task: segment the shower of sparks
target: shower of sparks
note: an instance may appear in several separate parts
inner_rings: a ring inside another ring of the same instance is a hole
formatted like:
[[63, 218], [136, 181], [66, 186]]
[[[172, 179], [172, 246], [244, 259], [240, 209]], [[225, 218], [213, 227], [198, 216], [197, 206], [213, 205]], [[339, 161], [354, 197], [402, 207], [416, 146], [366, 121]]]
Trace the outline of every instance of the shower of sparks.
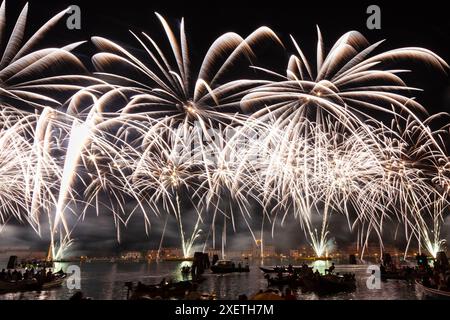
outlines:
[[[0, 61], [0, 223], [5, 225], [11, 218], [28, 223], [40, 235], [45, 221], [49, 226], [51, 259], [61, 259], [72, 242], [71, 234], [90, 208], [107, 208], [115, 221], [119, 241], [121, 230], [137, 213], [143, 215], [146, 232], [150, 232], [153, 219], [172, 215], [176, 219], [184, 257], [190, 257], [196, 243], [208, 229], [215, 247], [216, 225], [222, 223], [222, 252], [226, 243], [227, 223], [236, 231], [236, 223], [244, 222], [255, 242], [261, 241], [254, 235], [251, 206], [260, 207], [264, 219], [271, 222], [274, 236], [276, 222], [293, 218], [298, 220], [317, 256], [327, 255], [331, 235], [330, 216], [339, 214], [346, 217], [350, 231], [358, 234], [357, 243], [365, 249], [372, 234], [383, 241], [385, 223], [401, 223], [409, 246], [414, 240], [434, 257], [442, 248], [441, 229], [447, 212], [450, 187], [450, 164], [446, 143], [450, 135], [448, 126], [436, 129], [433, 122], [446, 116], [442, 114], [427, 117], [425, 108], [407, 94], [419, 90], [406, 85], [400, 75], [408, 70], [383, 68], [389, 62], [418, 60], [445, 71], [449, 66], [434, 53], [422, 48], [404, 48], [373, 54], [382, 42], [371, 45], [360, 33], [352, 31], [342, 36], [326, 55], [320, 29], [315, 66], [309, 62], [296, 39], [291, 36], [293, 55], [288, 59], [285, 75], [252, 64], [247, 68], [263, 75], [258, 79], [241, 79], [236, 66], [253, 63], [258, 54], [257, 43], [269, 42], [286, 50], [280, 38], [268, 27], [261, 27], [246, 37], [230, 32], [219, 37], [208, 49], [198, 69], [193, 67], [183, 19], [177, 36], [166, 20], [157, 14], [168, 41], [168, 53], [150, 35], [131, 33], [146, 56], [142, 57], [105, 38], [93, 36], [92, 41], [99, 51], [91, 58], [97, 72], [91, 75], [72, 52], [81, 42], [60, 48], [36, 49], [39, 41], [64, 15], [64, 10], [43, 25], [28, 41], [23, 40], [29, 5], [24, 6], [10, 36], [6, 35], [5, 2], [0, 6], [0, 41], [4, 49]], [[384, 113], [392, 119], [390, 125], [376, 118], [373, 111]], [[184, 213], [186, 206], [193, 207], [194, 216]]]

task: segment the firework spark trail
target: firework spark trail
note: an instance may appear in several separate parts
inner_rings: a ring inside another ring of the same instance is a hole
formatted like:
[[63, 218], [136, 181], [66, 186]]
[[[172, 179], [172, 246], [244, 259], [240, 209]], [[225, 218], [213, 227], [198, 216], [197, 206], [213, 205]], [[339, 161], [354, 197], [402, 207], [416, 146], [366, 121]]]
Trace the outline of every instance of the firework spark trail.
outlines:
[[84, 87], [92, 79], [84, 75], [87, 71], [79, 59], [70, 52], [85, 42], [73, 43], [60, 48], [52, 48], [36, 49], [40, 41], [63, 17], [69, 9], [60, 12], [38, 29], [26, 42], [24, 38], [28, 13], [28, 4], [25, 5], [18, 18], [13, 30], [9, 36], [5, 33], [7, 29], [6, 18], [6, 1], [0, 5], [0, 41], [8, 40], [5, 44], [1, 43], [3, 50], [0, 60], [0, 94], [3, 104], [8, 104], [17, 108], [34, 109], [41, 110], [48, 106], [58, 107], [62, 102], [55, 98], [55, 92], [59, 92], [61, 96], [67, 97]]
[[[275, 146], [267, 155], [267, 168], [262, 171], [265, 176], [256, 179], [265, 182], [261, 190], [271, 190], [269, 195], [265, 197], [269, 202], [275, 197], [277, 205], [276, 212], [283, 212], [282, 223], [286, 218], [291, 207], [295, 216], [299, 218], [311, 239], [312, 245], [319, 254], [324, 253], [328, 232], [327, 228], [329, 215], [332, 210], [339, 211], [346, 215], [350, 225], [350, 214], [348, 208], [350, 204], [357, 208], [358, 216], [356, 220], [369, 219], [369, 213], [373, 213], [365, 201], [360, 203], [364, 190], [374, 178], [382, 175], [383, 171], [378, 160], [379, 145], [374, 141], [370, 144], [370, 136], [362, 139], [363, 135], [345, 135], [339, 130], [340, 124], [335, 129], [332, 123], [321, 125], [302, 119], [299, 123], [309, 129], [302, 129], [297, 126], [297, 130], [286, 129], [279, 131], [286, 135], [274, 139], [272, 134], [270, 145]], [[319, 233], [311, 224], [313, 212], [322, 212], [323, 217]]]
[[[70, 52], [82, 43], [75, 43], [65, 47], [35, 50], [37, 43], [61, 18], [66, 11], [60, 12], [23, 44], [23, 37], [28, 10], [25, 6], [7, 43], [0, 61], [0, 96], [2, 100], [0, 142], [0, 160], [2, 173], [0, 218], [3, 224], [12, 217], [26, 221], [40, 234], [41, 212], [46, 212], [50, 225], [53, 259], [60, 257], [71, 242], [71, 234], [75, 225], [69, 225], [66, 216], [67, 211], [75, 213], [79, 222], [90, 207], [106, 206], [112, 212], [120, 242], [120, 225], [126, 225], [135, 212], [142, 212], [147, 233], [151, 225], [151, 214], [173, 213], [178, 224], [184, 256], [189, 256], [196, 240], [200, 237], [206, 213], [212, 216], [213, 243], [215, 243], [215, 221], [219, 214], [223, 216], [222, 251], [225, 250], [227, 221], [235, 228], [237, 209], [256, 242], [252, 229], [250, 207], [253, 201], [263, 208], [263, 219], [272, 222], [272, 234], [279, 217], [282, 225], [290, 215], [299, 220], [317, 255], [322, 256], [327, 250], [330, 216], [339, 213], [346, 217], [350, 231], [358, 228], [358, 238], [364, 248], [374, 232], [382, 243], [384, 221], [396, 219], [404, 225], [408, 247], [414, 238], [435, 257], [442, 245], [441, 227], [448, 203], [450, 169], [445, 143], [447, 128], [431, 131], [430, 124], [434, 116], [421, 121], [426, 109], [406, 95], [418, 89], [407, 86], [399, 75], [407, 70], [383, 68], [385, 62], [407, 59], [421, 60], [443, 71], [449, 66], [434, 53], [422, 48], [403, 48], [372, 55], [382, 42], [371, 44], [360, 34], [353, 31], [342, 36], [326, 55], [320, 30], [315, 68], [309, 63], [297, 42], [291, 37], [296, 54], [289, 58], [285, 76], [264, 68], [253, 68], [279, 80], [241, 79], [231, 72], [240, 61], [250, 62], [256, 55], [253, 48], [261, 41], [271, 41], [283, 47], [277, 35], [264, 26], [245, 38], [230, 32], [221, 36], [211, 45], [198, 69], [193, 68], [183, 19], [178, 37], [163, 17], [157, 14], [168, 40], [170, 51], [166, 54], [154, 39], [144, 33], [133, 35], [147, 55], [142, 59], [110, 40], [96, 36], [91, 40], [100, 51], [92, 59], [101, 80], [89, 76], [80, 61]], [[195, 213], [193, 229], [189, 236], [183, 222], [188, 218], [182, 211], [187, 194]], [[371, 111], [382, 111], [392, 116], [393, 121], [390, 127], [371, 116]], [[0, 40], [5, 36], [5, 3], [0, 6]], [[47, 65], [71, 67], [51, 75], [46, 74]], [[70, 98], [65, 105], [53, 97], [54, 92], [63, 92]], [[19, 109], [24, 105], [39, 111], [33, 114]], [[136, 205], [131, 210], [124, 205], [130, 198]], [[80, 215], [71, 205], [83, 207]], [[124, 67], [128, 72], [116, 71], [116, 66]], [[228, 81], [230, 73], [235, 80]]]
[[[228, 126], [218, 129], [211, 135], [214, 139], [208, 145], [209, 149], [204, 154], [209, 157], [205, 160], [205, 169], [200, 178], [202, 182], [198, 190], [201, 195], [200, 202], [206, 209], [212, 211], [212, 217], [213, 247], [215, 242], [214, 224], [218, 213], [222, 214], [226, 219], [231, 220], [231, 224], [234, 231], [236, 230], [235, 219], [235, 211], [240, 214], [252, 236], [253, 240], [257, 241], [249, 221], [252, 217], [249, 210], [251, 200], [262, 205], [254, 179], [259, 173], [259, 161], [263, 147], [260, 137], [268, 130], [266, 125], [250, 118], [236, 126]], [[225, 242], [226, 230], [224, 225], [223, 242]], [[237, 209], [233, 208], [236, 204]]]
[[[143, 32], [141, 36], [133, 34], [148, 55], [147, 59], [142, 60], [110, 40], [98, 37], [91, 38], [93, 42], [102, 52], [93, 56], [93, 63], [99, 71], [98, 75], [123, 88], [130, 97], [130, 104], [120, 112], [127, 113], [144, 113], [158, 121], [159, 128], [169, 128], [167, 135], [171, 135], [172, 127], [198, 124], [202, 131], [197, 135], [209, 138], [209, 129], [215, 128], [217, 124], [244, 121], [236, 112], [239, 108], [240, 100], [251, 87], [258, 85], [257, 81], [238, 80], [219, 85], [220, 81], [230, 68], [240, 60], [247, 60], [253, 56], [252, 45], [267, 38], [280, 42], [270, 29], [262, 27], [244, 39], [235, 33], [227, 33], [217, 39], [207, 52], [199, 69], [196, 73], [192, 71], [183, 19], [180, 26], [180, 34], [177, 38], [164, 18], [156, 14], [162, 25], [172, 50], [166, 56], [155, 41]], [[105, 72], [116, 65], [129, 67], [130, 72], [123, 74]], [[162, 195], [163, 206], [167, 208], [167, 194], [165, 189], [164, 193], [157, 191], [155, 199]], [[176, 214], [182, 239], [184, 236], [180, 213]], [[171, 212], [177, 213], [178, 200], [175, 205], [170, 204]], [[205, 168], [209, 183], [211, 182], [208, 166], [201, 165]], [[176, 168], [165, 170], [174, 173], [178, 180]], [[205, 150], [197, 150], [202, 153], [202, 158], [206, 158]], [[202, 220], [199, 212], [196, 226]], [[198, 234], [194, 231], [191, 239], [195, 239]], [[183, 248], [190, 247], [182, 240]], [[156, 201], [151, 198], [153, 208]], [[175, 199], [180, 196], [175, 191]], [[150, 154], [145, 150], [143, 155]], [[172, 183], [169, 187], [176, 187]], [[137, 76], [132, 78], [129, 74]], [[155, 190], [160, 190], [158, 185]], [[211, 194], [206, 198], [211, 198]]]
[[[106, 39], [96, 37], [92, 40], [103, 51], [92, 59], [99, 70], [107, 70], [115, 62], [129, 67], [146, 80], [105, 72], [99, 74], [135, 93], [124, 112], [143, 112], [156, 120], [157, 126], [168, 127], [197, 123], [206, 137], [210, 138], [209, 129], [235, 121], [247, 128], [251, 127], [243, 114], [229, 114], [213, 111], [239, 105], [246, 111], [264, 106], [249, 118], [265, 124], [269, 138], [248, 154], [266, 155], [253, 162], [242, 156], [240, 162], [231, 165], [220, 156], [213, 163], [199, 163], [191, 173], [192, 168], [166, 168], [178, 182], [195, 181], [199, 175], [198, 168], [203, 168], [204, 183], [199, 185], [208, 191], [202, 194], [199, 188], [195, 193], [214, 205], [213, 217], [219, 212], [233, 218], [232, 207], [223, 211], [217, 204], [223, 199], [220, 195], [225, 188], [233, 195], [228, 200], [237, 203], [245, 215], [247, 204], [239, 199], [245, 195], [250, 195], [261, 202], [266, 211], [273, 201], [278, 202], [272, 212], [284, 211], [283, 222], [291, 206], [310, 237], [316, 252], [323, 252], [327, 241], [329, 213], [339, 211], [347, 216], [350, 228], [354, 228], [358, 220], [367, 222], [367, 240], [371, 229], [381, 237], [383, 219], [386, 214], [377, 202], [391, 203], [381, 191], [386, 185], [384, 166], [386, 147], [376, 132], [390, 135], [391, 130], [372, 118], [365, 110], [382, 110], [395, 116], [400, 112], [424, 112], [424, 107], [402, 94], [416, 89], [406, 86], [398, 75], [406, 70], [390, 70], [376, 69], [382, 62], [402, 58], [421, 59], [441, 69], [449, 67], [444, 61], [430, 51], [420, 48], [406, 48], [393, 50], [369, 57], [381, 42], [371, 45], [358, 32], [349, 32], [339, 39], [328, 55], [324, 58], [322, 44], [319, 40], [316, 75], [312, 70], [296, 41], [292, 39], [298, 55], [290, 58], [286, 77], [265, 69], [257, 68], [279, 77], [283, 81], [239, 80], [216, 87], [216, 79], [238, 55], [250, 55], [252, 42], [261, 36], [279, 40], [268, 28], [259, 29], [245, 40], [234, 34], [227, 34], [219, 38], [211, 47], [204, 60], [195, 85], [190, 85], [190, 61], [182, 22], [179, 42], [165, 20], [158, 15], [168, 37], [176, 63], [173, 67], [153, 39], [143, 33], [143, 39], [135, 35], [148, 54], [153, 68], [116, 44]], [[218, 54], [214, 51], [232, 52], [216, 74], [210, 71]], [[322, 213], [322, 224], [319, 234], [311, 225], [313, 211]], [[402, 190], [389, 184], [389, 189], [404, 201], [409, 199]], [[407, 226], [421, 213], [409, 217], [401, 210], [401, 217]], [[248, 149], [236, 146], [228, 140], [225, 144], [245, 154]], [[349, 205], [356, 212], [357, 218], [350, 223]], [[170, 205], [180, 220], [177, 202]], [[256, 179], [249, 179], [245, 175], [256, 172]], [[416, 192], [428, 190], [421, 183]], [[201, 158], [205, 160], [206, 152], [200, 147]], [[376, 129], [367, 124], [367, 120], [375, 122]], [[414, 209], [425, 199], [416, 199]], [[165, 189], [157, 191], [158, 196], [165, 193]], [[166, 167], [168, 159], [164, 159], [162, 167]], [[181, 171], [185, 177], [178, 181]], [[426, 127], [422, 125], [418, 127], [425, 132]], [[402, 188], [409, 185], [402, 180]], [[234, 92], [228, 99], [229, 90]], [[340, 124], [333, 128], [332, 122]], [[360, 150], [351, 147], [358, 146]]]
[[0, 142], [1, 146], [1, 161], [2, 181], [1, 185], [2, 201], [0, 216], [3, 223], [10, 214], [20, 220], [29, 218], [27, 212], [31, 199], [30, 197], [32, 193], [29, 187], [31, 178], [33, 179], [36, 160], [34, 153], [32, 141], [29, 137], [33, 136], [32, 125], [36, 120], [35, 114], [21, 113], [7, 107], [2, 109], [1, 120]]
[[[314, 121], [313, 127], [320, 128], [324, 122], [332, 121], [340, 124], [350, 137], [356, 137], [363, 144], [378, 140], [373, 129], [367, 126], [367, 121], [375, 120], [365, 111], [380, 110], [395, 116], [400, 112], [408, 114], [418, 120], [413, 112], [424, 112], [424, 107], [402, 94], [416, 89], [406, 86], [398, 75], [406, 70], [384, 70], [378, 67], [382, 62], [402, 58], [411, 58], [424, 61], [441, 69], [445, 69], [449, 66], [441, 59], [430, 51], [420, 48], [405, 48], [393, 50], [369, 57], [371, 53], [381, 42], [371, 45], [358, 32], [350, 32], [341, 37], [326, 56], [324, 56], [322, 37], [318, 29], [319, 36], [316, 74], [313, 70], [296, 41], [290, 37], [299, 56], [291, 56], [288, 65], [286, 77], [266, 69], [257, 68], [281, 80], [253, 88], [242, 100], [242, 108], [249, 110], [261, 109], [254, 114], [261, 119], [274, 119], [280, 130], [291, 131], [281, 143], [295, 145], [292, 138], [300, 135], [303, 140], [316, 129], [310, 129], [308, 120]], [[309, 217], [312, 209], [318, 202], [323, 204], [322, 231], [317, 236], [317, 231], [312, 232], [307, 219], [306, 226], [316, 252], [322, 252], [324, 243], [326, 243], [328, 211], [332, 202], [336, 203], [335, 208], [344, 205], [347, 201], [339, 202], [339, 193], [331, 194], [334, 188], [343, 182], [341, 177], [335, 176], [343, 174], [342, 169], [334, 173], [327, 164], [327, 156], [321, 158], [323, 147], [320, 143], [320, 137], [324, 130], [320, 130], [309, 139], [320, 144], [312, 146], [314, 166], [308, 166], [306, 152], [298, 150], [305, 163], [304, 168], [311, 172], [317, 183], [310, 182], [305, 172], [304, 178], [305, 184], [298, 189], [291, 186], [290, 190], [299, 190], [305, 197], [300, 197], [299, 206], [300, 216]], [[418, 121], [416, 131], [421, 130], [430, 141], [435, 142], [425, 125]], [[382, 176], [379, 165], [383, 157], [374, 158], [379, 176]], [[332, 130], [329, 139], [336, 141], [339, 133]], [[279, 165], [282, 171], [289, 167], [289, 159]], [[372, 218], [371, 228], [376, 227], [378, 234], [381, 230], [382, 224], [375, 226]], [[352, 151], [352, 161], [362, 152]], [[417, 192], [425, 192], [426, 188], [418, 186]], [[376, 121], [384, 132], [388, 131], [380, 122]], [[381, 152], [384, 146], [380, 144], [374, 144]], [[286, 189], [286, 181], [283, 177], [280, 182]], [[380, 195], [372, 194], [375, 200], [380, 200]], [[285, 177], [284, 171], [274, 176]], [[331, 149], [334, 156], [339, 152], [335, 149]], [[403, 192], [399, 189], [396, 195], [402, 196]], [[315, 169], [322, 167], [326, 168], [322, 172]], [[279, 160], [280, 155], [275, 155], [275, 159]], [[325, 195], [325, 199], [321, 199], [320, 194]], [[377, 154], [381, 155], [379, 151], [373, 150]], [[351, 174], [358, 173], [352, 169]], [[413, 217], [421, 216], [419, 212]], [[422, 204], [423, 198], [417, 201]], [[283, 149], [290, 150], [287, 145]]]
[[165, 211], [173, 213], [178, 223], [184, 256], [189, 256], [194, 241], [199, 235], [198, 225], [202, 215], [198, 212], [197, 222], [191, 236], [186, 241], [180, 205], [180, 194], [184, 189], [194, 194], [196, 187], [196, 176], [201, 169], [201, 161], [195, 158], [190, 147], [192, 144], [195, 133], [190, 126], [186, 126], [175, 128], [155, 125], [148, 130], [144, 135], [142, 141], [142, 156], [136, 162], [131, 179], [131, 184], [136, 191], [150, 206], [155, 213], [159, 215], [160, 211], [160, 202]]
[[[386, 185], [390, 188], [389, 195], [393, 202], [391, 206], [393, 211], [404, 222], [405, 232], [408, 238], [408, 246], [412, 238], [417, 238], [420, 251], [422, 247], [427, 249], [432, 256], [436, 255], [444, 241], [440, 239], [440, 225], [443, 219], [443, 215], [448, 205], [448, 198], [443, 190], [440, 178], [444, 171], [439, 164], [447, 157], [442, 153], [443, 147], [438, 145], [442, 131], [438, 130], [431, 132], [429, 125], [437, 116], [432, 116], [421, 123], [412, 117], [409, 117], [403, 121], [396, 119], [392, 124], [397, 127], [397, 137], [392, 137], [384, 133], [382, 137], [387, 140], [388, 149], [386, 153]], [[432, 238], [429, 233], [433, 233]]]
[[[50, 131], [46, 129], [46, 118], [49, 113], [47, 106], [58, 107], [61, 103], [53, 97], [55, 92], [59, 92], [61, 97], [67, 96], [83, 87], [88, 77], [83, 75], [86, 71], [83, 64], [70, 52], [84, 42], [75, 43], [59, 48], [52, 48], [36, 49], [40, 41], [61, 19], [68, 10], [60, 12], [42, 26], [28, 39], [24, 38], [28, 13], [28, 3], [24, 6], [10, 35], [7, 34], [6, 13], [6, 2], [2, 2], [0, 6], [0, 43], [3, 50], [0, 60], [0, 95], [3, 121], [10, 118], [9, 112], [21, 113], [22, 117], [27, 123], [27, 134], [24, 135], [14, 127], [6, 128], [2, 126], [2, 139], [6, 140], [12, 134], [18, 134], [16, 143], [22, 141], [30, 146], [30, 151], [25, 150], [18, 145], [16, 150], [22, 152], [15, 154], [20, 164], [28, 160], [27, 171], [22, 173], [26, 183], [22, 185], [25, 195], [17, 196], [23, 199], [22, 207], [28, 214], [28, 219], [33, 228], [40, 234], [39, 210], [43, 209], [49, 212], [53, 200], [51, 195], [53, 186], [50, 179], [55, 172], [56, 166], [51, 154], [47, 153]], [[41, 115], [26, 115], [23, 110], [39, 110]], [[60, 176], [56, 174], [57, 181]], [[3, 168], [8, 168], [4, 163]], [[7, 201], [4, 206], [9, 206]]]
[[258, 68], [273, 74], [284, 81], [275, 81], [257, 88], [243, 99], [244, 107], [250, 107], [255, 103], [267, 102], [268, 107], [264, 111], [275, 111], [280, 114], [290, 111], [299, 110], [304, 118], [312, 107], [316, 106], [316, 112], [325, 113], [331, 115], [361, 115], [365, 118], [369, 117], [366, 111], [372, 109], [390, 112], [392, 106], [403, 111], [406, 107], [426, 113], [425, 109], [418, 103], [405, 96], [404, 92], [419, 90], [406, 86], [398, 74], [408, 70], [385, 70], [378, 68], [383, 62], [401, 59], [410, 59], [421, 60], [442, 70], [448, 69], [448, 65], [440, 58], [430, 51], [422, 48], [402, 48], [381, 53], [371, 57], [368, 56], [382, 43], [380, 42], [370, 45], [362, 35], [355, 31], [348, 32], [337, 41], [325, 58], [323, 58], [323, 46], [320, 30], [318, 30], [319, 38], [317, 60], [317, 70], [315, 74], [296, 41], [290, 37], [299, 56], [292, 55], [289, 60], [286, 77], [266, 69]]
[[[124, 124], [132, 121], [129, 116], [118, 113], [108, 113], [108, 106], [117, 94], [116, 90], [109, 90], [98, 99], [93, 92], [98, 94], [99, 88], [105, 89], [112, 88], [102, 85], [98, 85], [81, 91], [74, 96], [68, 106], [66, 113], [62, 114], [61, 128], [65, 128], [65, 135], [61, 142], [65, 147], [63, 170], [56, 205], [56, 211], [53, 223], [53, 234], [61, 221], [68, 241], [70, 240], [71, 231], [65, 222], [64, 215], [71, 202], [85, 204], [81, 215], [82, 219], [87, 209], [93, 204], [98, 215], [101, 204], [110, 209], [119, 232], [121, 223], [126, 224], [129, 218], [123, 216], [126, 210], [124, 205], [128, 196], [135, 200], [136, 208], [146, 211], [128, 180], [130, 169], [141, 154], [127, 142], [127, 131]], [[81, 199], [76, 199], [73, 193], [76, 180], [80, 180], [85, 187]], [[107, 195], [109, 203], [99, 201], [100, 195]], [[87, 103], [87, 107], [83, 111], [77, 110], [80, 106]], [[120, 242], [120, 235], [118, 231], [118, 239]]]

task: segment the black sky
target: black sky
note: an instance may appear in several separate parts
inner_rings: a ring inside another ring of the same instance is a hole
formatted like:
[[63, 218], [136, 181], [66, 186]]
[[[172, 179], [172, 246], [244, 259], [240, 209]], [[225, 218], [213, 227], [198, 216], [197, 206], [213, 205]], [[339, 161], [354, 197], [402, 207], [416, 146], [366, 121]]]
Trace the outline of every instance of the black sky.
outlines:
[[[223, 33], [233, 31], [246, 36], [258, 27], [263, 25], [271, 27], [287, 45], [288, 51], [292, 49], [288, 35], [293, 35], [311, 57], [315, 54], [316, 34], [316, 24], [321, 28], [326, 46], [330, 48], [339, 36], [350, 30], [357, 30], [364, 34], [371, 43], [384, 39], [388, 40], [380, 47], [385, 50], [399, 47], [418, 46], [432, 50], [446, 60], [450, 62], [450, 20], [446, 9], [441, 2], [433, 0], [419, 3], [410, 1], [289, 1], [283, 0], [267, 2], [251, 0], [208, 1], [204, 0], [189, 1], [155, 0], [142, 1], [130, 0], [126, 1], [44, 0], [30, 1], [29, 18], [29, 32], [44, 23], [50, 16], [73, 4], [80, 6], [82, 15], [82, 30], [68, 31], [62, 22], [52, 35], [43, 41], [43, 45], [57, 45], [62, 42], [88, 40], [92, 36], [103, 36], [129, 45], [139, 47], [128, 31], [146, 32], [152, 36], [162, 35], [162, 29], [154, 14], [155, 11], [163, 15], [174, 27], [184, 16], [190, 45], [194, 55], [200, 59], [212, 42]], [[422, 88], [426, 91], [416, 96], [430, 112], [447, 111], [450, 100], [449, 78], [431, 70], [427, 70], [419, 65], [414, 67], [421, 77], [416, 73], [405, 77], [409, 84]], [[381, 11], [381, 30], [370, 30], [366, 27], [367, 7], [372, 4], [380, 5]], [[8, 18], [16, 17], [27, 0], [7, 1]], [[89, 63], [89, 57], [93, 50], [91, 44], [85, 44], [78, 53]], [[270, 67], [282, 68], [286, 65], [284, 60]]]

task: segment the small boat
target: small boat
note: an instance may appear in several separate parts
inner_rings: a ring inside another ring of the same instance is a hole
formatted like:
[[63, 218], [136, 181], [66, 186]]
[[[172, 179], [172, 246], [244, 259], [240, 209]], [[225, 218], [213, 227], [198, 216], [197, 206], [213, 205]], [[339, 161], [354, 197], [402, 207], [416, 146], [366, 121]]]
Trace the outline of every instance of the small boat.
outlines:
[[341, 292], [350, 292], [356, 290], [356, 281], [353, 275], [347, 275], [343, 276], [339, 275], [324, 275], [308, 277], [303, 277], [304, 287], [304, 291], [311, 291], [315, 292], [320, 295], [327, 295], [336, 293]]
[[149, 285], [139, 284], [133, 292], [130, 299], [139, 299], [143, 297], [153, 298], [160, 297], [164, 299], [175, 298], [180, 298], [184, 297], [187, 291], [191, 289], [192, 284], [189, 282], [179, 282], [177, 283], [168, 284], [160, 285]]
[[237, 273], [244, 272], [249, 272], [250, 270], [248, 264], [243, 267], [240, 265], [236, 266], [235, 263], [230, 260], [218, 260], [215, 264], [211, 266], [211, 271], [214, 273], [218, 273], [223, 274], [228, 273], [239, 272]]
[[302, 267], [293, 267], [289, 268], [289, 267], [282, 266], [280, 267], [277, 266], [273, 267], [259, 267], [261, 271], [262, 271], [267, 274], [268, 273], [296, 273], [302, 270]]
[[420, 281], [416, 280], [415, 282], [418, 289], [421, 290], [424, 295], [429, 298], [434, 299], [450, 299], [450, 291], [445, 291], [432, 288], [423, 285]]
[[40, 290], [47, 290], [55, 288], [60, 287], [64, 281], [66, 277], [65, 273], [64, 275], [58, 277], [51, 281], [42, 283]]
[[153, 299], [158, 297], [164, 299], [173, 299], [171, 298], [181, 299], [185, 297], [187, 293], [192, 291], [196, 291], [196, 287], [199, 281], [189, 281], [169, 282], [163, 281], [159, 284], [148, 285], [140, 282], [134, 287], [132, 282], [126, 282], [125, 285], [128, 289], [127, 298], [133, 300], [149, 299]]
[[0, 281], [0, 293], [10, 293], [17, 292], [32, 291], [39, 290], [40, 286], [38, 282], [34, 279], [32, 280], [10, 281]]
[[35, 279], [15, 281], [0, 281], [0, 293], [6, 293], [21, 292], [32, 291], [49, 290], [61, 286], [64, 281], [66, 277], [66, 274], [60, 273], [56, 273], [54, 279], [50, 281], [40, 282]]
[[291, 275], [279, 277], [270, 277], [267, 273], [265, 277], [266, 278], [268, 282], [268, 286], [278, 286], [276, 287], [284, 286], [286, 285], [294, 288], [303, 286], [304, 284], [302, 277], [293, 276]]
[[[273, 267], [259, 267], [261, 271], [263, 271], [265, 273], [278, 273], [279, 271], [277, 267], [277, 269]], [[282, 272], [284, 272], [284, 267], [283, 270]]]

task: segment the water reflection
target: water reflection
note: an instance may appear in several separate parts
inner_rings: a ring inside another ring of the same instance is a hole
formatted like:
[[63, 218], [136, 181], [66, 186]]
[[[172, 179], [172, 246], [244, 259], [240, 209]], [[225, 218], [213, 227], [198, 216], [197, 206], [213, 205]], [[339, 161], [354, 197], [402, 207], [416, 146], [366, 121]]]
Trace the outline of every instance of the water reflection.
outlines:
[[[189, 279], [191, 275], [183, 276], [180, 271], [183, 265], [191, 265], [191, 262], [183, 261], [163, 261], [161, 262], [96, 262], [79, 264], [81, 271], [81, 288], [85, 295], [97, 299], [125, 299], [127, 291], [124, 285], [126, 281], [140, 281], [147, 284], [159, 283], [164, 278], [179, 281]], [[241, 294], [252, 295], [261, 289], [266, 290], [267, 282], [259, 268], [261, 261], [256, 261], [250, 261], [250, 272], [218, 275], [207, 272], [203, 275], [205, 279], [199, 286], [199, 290], [205, 293], [214, 294], [220, 299], [235, 299]], [[323, 297], [321, 299], [384, 299], [388, 300], [399, 299], [417, 299], [421, 296], [416, 292], [415, 286], [402, 281], [390, 280], [386, 282], [382, 282], [380, 290], [369, 290], [366, 285], [367, 275], [367, 265], [342, 265], [336, 264], [336, 272], [343, 273], [355, 273], [357, 281], [357, 288], [355, 292]], [[30, 299], [41, 300], [68, 299], [76, 291], [68, 289], [66, 285], [61, 286], [63, 287], [48, 291], [19, 293], [0, 295], [0, 299]], [[322, 273], [331, 265], [331, 261], [316, 261], [307, 263]], [[296, 291], [298, 299], [320, 299], [313, 293], [302, 293], [300, 289]], [[264, 266], [288, 264], [288, 261], [273, 260], [265, 260]], [[56, 267], [66, 270], [69, 264], [63, 263]]]

